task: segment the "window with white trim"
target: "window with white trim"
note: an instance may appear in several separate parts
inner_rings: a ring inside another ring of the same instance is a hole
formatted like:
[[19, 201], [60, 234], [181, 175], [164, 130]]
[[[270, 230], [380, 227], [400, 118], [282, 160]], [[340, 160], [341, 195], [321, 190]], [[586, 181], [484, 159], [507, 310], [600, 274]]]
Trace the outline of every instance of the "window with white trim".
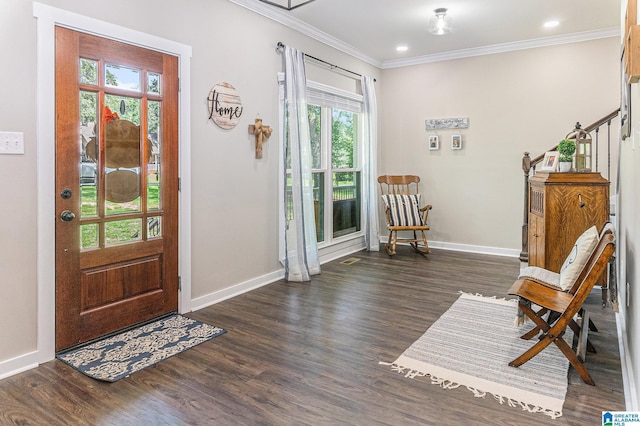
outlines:
[[[311, 141], [314, 202], [314, 208], [317, 240], [320, 247], [330, 245], [335, 242], [362, 235], [362, 127], [362, 96], [321, 84], [308, 81], [308, 115]], [[291, 220], [292, 209], [287, 209], [287, 220]], [[287, 148], [286, 167], [289, 168], [290, 160]], [[284, 102], [281, 102], [281, 115], [284, 115]], [[290, 190], [290, 183], [288, 178], [286, 188]]]

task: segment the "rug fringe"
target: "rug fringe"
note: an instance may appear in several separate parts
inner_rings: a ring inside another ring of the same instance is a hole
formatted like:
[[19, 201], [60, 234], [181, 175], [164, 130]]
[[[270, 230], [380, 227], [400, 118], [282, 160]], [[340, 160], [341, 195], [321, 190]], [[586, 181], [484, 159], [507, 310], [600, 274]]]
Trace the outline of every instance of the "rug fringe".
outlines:
[[[402, 374], [408, 378], [422, 377], [429, 376], [432, 384], [438, 385], [444, 389], [450, 390], [460, 387], [460, 384], [444, 379], [437, 378], [432, 375], [393, 363], [379, 361], [379, 365], [390, 366], [392, 371]], [[506, 404], [511, 407], [520, 407], [523, 411], [527, 411], [531, 413], [542, 413], [554, 419], [562, 416], [562, 412], [546, 409], [509, 398], [504, 396], [491, 393], [496, 400], [501, 404]], [[472, 392], [476, 398], [484, 398], [487, 392], [469, 386], [465, 386], [468, 390]]]
[[526, 316], [523, 316], [517, 315], [514, 321], [514, 325], [517, 327], [519, 327], [527, 323], [528, 319]]
[[501, 300], [514, 303], [515, 304], [517, 304], [517, 299], [503, 297], [499, 298], [496, 296], [485, 296], [479, 293], [474, 293], [461, 291], [457, 291], [458, 294], [471, 296], [480, 297], [488, 299]]

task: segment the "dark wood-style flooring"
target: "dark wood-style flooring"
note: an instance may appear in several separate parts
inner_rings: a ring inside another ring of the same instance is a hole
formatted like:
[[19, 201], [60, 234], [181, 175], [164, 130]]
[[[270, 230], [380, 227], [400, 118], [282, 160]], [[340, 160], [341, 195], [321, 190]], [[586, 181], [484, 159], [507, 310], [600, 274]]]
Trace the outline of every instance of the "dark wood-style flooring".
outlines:
[[588, 305], [599, 332], [589, 334], [599, 353], [589, 356], [587, 366], [597, 386], [585, 385], [572, 368], [569, 374], [569, 387], [562, 417], [555, 419], [498, 403], [491, 395], [477, 399], [465, 388], [445, 390], [423, 378], [408, 379], [377, 362], [392, 361], [425, 332], [458, 297], [459, 290], [503, 298], [519, 271], [518, 259], [438, 250], [423, 258], [406, 247], [399, 247], [397, 256], [389, 258], [384, 251], [377, 253], [360, 252], [347, 257], [359, 259], [354, 264], [343, 264], [344, 258], [322, 266], [322, 274], [308, 283], [277, 282], [188, 315], [193, 318], [225, 328], [228, 333], [112, 384], [94, 381], [56, 360], [0, 381], [0, 425], [259, 425], [353, 425], [540, 425], [600, 425], [602, 410], [625, 410], [614, 315], [610, 308], [601, 309], [599, 290], [591, 295]]

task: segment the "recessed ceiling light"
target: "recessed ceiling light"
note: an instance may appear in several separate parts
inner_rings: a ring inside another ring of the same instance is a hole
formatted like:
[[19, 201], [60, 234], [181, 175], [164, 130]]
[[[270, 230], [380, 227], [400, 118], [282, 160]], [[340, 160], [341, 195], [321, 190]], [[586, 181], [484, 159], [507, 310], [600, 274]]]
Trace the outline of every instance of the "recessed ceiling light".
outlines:
[[546, 28], [551, 28], [556, 27], [559, 25], [559, 21], [555, 20], [551, 20], [546, 22], [542, 25]]
[[397, 46], [396, 50], [399, 52], [403, 52], [408, 50], [408, 46], [402, 45], [398, 46]]

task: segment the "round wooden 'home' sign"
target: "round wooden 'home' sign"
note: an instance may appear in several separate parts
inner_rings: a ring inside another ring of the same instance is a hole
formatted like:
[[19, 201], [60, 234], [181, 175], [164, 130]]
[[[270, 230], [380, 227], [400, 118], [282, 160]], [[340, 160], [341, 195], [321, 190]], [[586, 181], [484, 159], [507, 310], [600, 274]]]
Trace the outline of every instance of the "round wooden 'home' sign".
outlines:
[[208, 97], [209, 118], [213, 120], [216, 125], [226, 130], [234, 128], [238, 123], [243, 111], [241, 100], [239, 95], [235, 88], [229, 83], [223, 82], [215, 85], [211, 90]]

